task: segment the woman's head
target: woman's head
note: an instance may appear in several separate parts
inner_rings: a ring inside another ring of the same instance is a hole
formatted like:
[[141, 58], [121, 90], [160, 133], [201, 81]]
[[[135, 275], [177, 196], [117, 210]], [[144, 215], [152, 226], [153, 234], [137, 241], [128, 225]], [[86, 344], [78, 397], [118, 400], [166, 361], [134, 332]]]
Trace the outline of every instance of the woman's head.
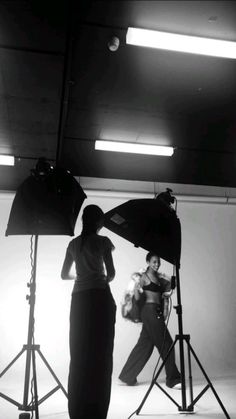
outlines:
[[148, 265], [148, 268], [150, 268], [155, 271], [158, 271], [159, 268], [161, 263], [160, 261], [160, 257], [155, 253], [153, 252], [149, 252], [146, 256], [146, 261]]
[[84, 230], [91, 232], [95, 232], [101, 228], [103, 228], [102, 227], [104, 223], [104, 214], [100, 207], [96, 205], [89, 205], [84, 208], [82, 216], [83, 227], [83, 231]]

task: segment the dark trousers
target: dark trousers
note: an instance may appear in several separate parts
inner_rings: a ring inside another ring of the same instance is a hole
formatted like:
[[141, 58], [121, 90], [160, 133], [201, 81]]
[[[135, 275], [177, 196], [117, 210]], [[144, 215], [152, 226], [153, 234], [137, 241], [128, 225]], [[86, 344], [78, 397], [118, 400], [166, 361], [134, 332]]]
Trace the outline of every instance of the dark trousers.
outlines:
[[116, 306], [108, 286], [106, 290], [98, 289], [88, 290], [76, 293], [72, 297], [70, 317], [70, 364], [68, 384], [68, 404], [70, 419], [106, 419], [110, 400], [111, 386], [111, 379], [113, 364], [113, 347]]
[[[131, 383], [134, 382], [138, 375], [142, 370], [152, 354], [154, 348], [155, 346], [158, 350], [163, 360], [167, 354], [169, 349], [173, 342], [169, 332], [165, 324], [163, 317], [158, 318], [157, 313], [157, 306], [154, 304], [146, 303], [143, 308], [141, 315], [143, 324], [139, 339], [137, 343], [131, 352], [119, 376], [121, 380], [127, 383]], [[180, 378], [180, 374], [176, 366], [174, 348], [170, 353], [165, 363], [166, 381], [170, 384]]]

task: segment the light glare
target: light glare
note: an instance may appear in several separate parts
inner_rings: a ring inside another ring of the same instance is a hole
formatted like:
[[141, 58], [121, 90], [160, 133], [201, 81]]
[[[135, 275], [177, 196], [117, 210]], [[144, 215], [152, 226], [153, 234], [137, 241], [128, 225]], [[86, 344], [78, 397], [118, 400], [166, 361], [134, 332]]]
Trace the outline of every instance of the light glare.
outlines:
[[229, 41], [206, 38], [200, 37], [183, 35], [164, 32], [129, 27], [126, 36], [126, 43], [139, 46], [149, 47], [167, 50], [189, 53], [236, 59], [236, 43]]
[[158, 155], [165, 156], [172, 156], [174, 152], [174, 151], [173, 147], [162, 146], [150, 145], [134, 143], [107, 141], [97, 140], [95, 143], [95, 149], [98, 150], [108, 151], [121, 152], [131, 153], [138, 154]]
[[14, 166], [15, 162], [14, 156], [6, 155], [0, 155], [0, 165]]

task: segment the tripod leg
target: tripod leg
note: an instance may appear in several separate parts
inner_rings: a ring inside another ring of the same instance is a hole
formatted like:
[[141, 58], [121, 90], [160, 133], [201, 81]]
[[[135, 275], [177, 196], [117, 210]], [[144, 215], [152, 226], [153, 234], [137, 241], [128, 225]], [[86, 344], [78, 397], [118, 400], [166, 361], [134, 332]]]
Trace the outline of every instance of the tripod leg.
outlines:
[[54, 378], [58, 385], [61, 389], [66, 397], [68, 397], [66, 390], [64, 388], [56, 375], [49, 364], [46, 359], [38, 347], [37, 350], [41, 358], [47, 367], [51, 374]]
[[189, 342], [190, 337], [189, 335], [187, 340], [186, 338], [187, 346], [188, 359], [189, 375], [189, 384], [190, 398], [190, 402], [191, 400], [190, 406], [193, 406], [193, 385], [192, 374], [191, 361], [191, 357], [190, 348], [188, 344]]
[[187, 409], [186, 396], [186, 391], [185, 372], [185, 368], [184, 351], [184, 347], [183, 343], [184, 343], [183, 339], [181, 335], [179, 335], [178, 334], [177, 339], [179, 339], [179, 345], [180, 363], [181, 381], [181, 385], [182, 403], [182, 408], [179, 410], [184, 411], [188, 410]]
[[181, 408], [179, 404], [159, 385], [156, 381], [165, 365], [167, 359], [174, 348], [175, 345], [177, 341], [177, 337], [169, 349], [167, 354], [157, 372], [153, 378], [151, 383], [141, 403], [136, 411], [137, 414], [139, 414], [154, 385], [156, 384], [159, 388], [160, 390], [164, 392], [164, 393], [179, 409], [180, 411], [181, 409]]
[[[206, 390], [210, 387], [219, 404], [227, 419], [230, 419], [230, 417], [227, 412], [217, 393], [210, 380], [204, 369], [199, 360], [190, 343], [188, 341], [187, 343], [189, 346], [190, 350], [194, 357], [196, 361], [204, 376], [208, 383]], [[199, 398], [204, 394], [205, 391], [203, 391], [200, 396], [200, 397], [197, 397], [192, 403], [193, 406]]]
[[137, 409], [136, 412], [138, 416], [141, 410], [144, 405], [145, 402], [148, 397], [148, 396], [150, 393], [155, 383], [154, 380], [153, 380], [146, 393], [141, 403]]
[[33, 376], [34, 394], [34, 401], [33, 401], [35, 413], [35, 418], [38, 419], [39, 419], [38, 401], [38, 395], [37, 382], [36, 365], [35, 348], [33, 344], [32, 355], [32, 364]]
[[30, 345], [25, 345], [26, 351], [26, 362], [25, 375], [24, 386], [23, 405], [23, 409], [26, 409], [28, 405], [29, 384], [30, 380], [30, 376], [31, 358], [31, 354]]
[[25, 350], [24, 346], [23, 348], [16, 356], [7, 366], [0, 374], [0, 379], [17, 360], [24, 352]]

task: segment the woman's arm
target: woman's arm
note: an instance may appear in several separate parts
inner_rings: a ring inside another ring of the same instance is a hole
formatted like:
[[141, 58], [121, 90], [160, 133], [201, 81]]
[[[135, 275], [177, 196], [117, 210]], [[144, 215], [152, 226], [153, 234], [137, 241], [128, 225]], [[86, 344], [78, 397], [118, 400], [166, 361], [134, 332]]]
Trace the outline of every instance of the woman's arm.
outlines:
[[107, 281], [110, 282], [114, 279], [115, 275], [115, 270], [111, 250], [107, 250], [104, 256], [104, 263], [106, 268], [107, 276]]
[[74, 262], [74, 260], [71, 254], [67, 249], [65, 257], [62, 268], [61, 273], [61, 278], [64, 280], [76, 280], [76, 275], [70, 273], [71, 268]]
[[170, 297], [172, 295], [173, 291], [171, 287], [171, 281], [170, 277], [165, 274], [162, 273], [160, 277], [163, 289], [162, 293], [162, 297]]
[[132, 275], [132, 278], [134, 282], [134, 291], [133, 289], [135, 299], [138, 300], [140, 299], [141, 295], [143, 292], [142, 285], [143, 287], [144, 283], [143, 278], [142, 280], [143, 275], [137, 272]]

